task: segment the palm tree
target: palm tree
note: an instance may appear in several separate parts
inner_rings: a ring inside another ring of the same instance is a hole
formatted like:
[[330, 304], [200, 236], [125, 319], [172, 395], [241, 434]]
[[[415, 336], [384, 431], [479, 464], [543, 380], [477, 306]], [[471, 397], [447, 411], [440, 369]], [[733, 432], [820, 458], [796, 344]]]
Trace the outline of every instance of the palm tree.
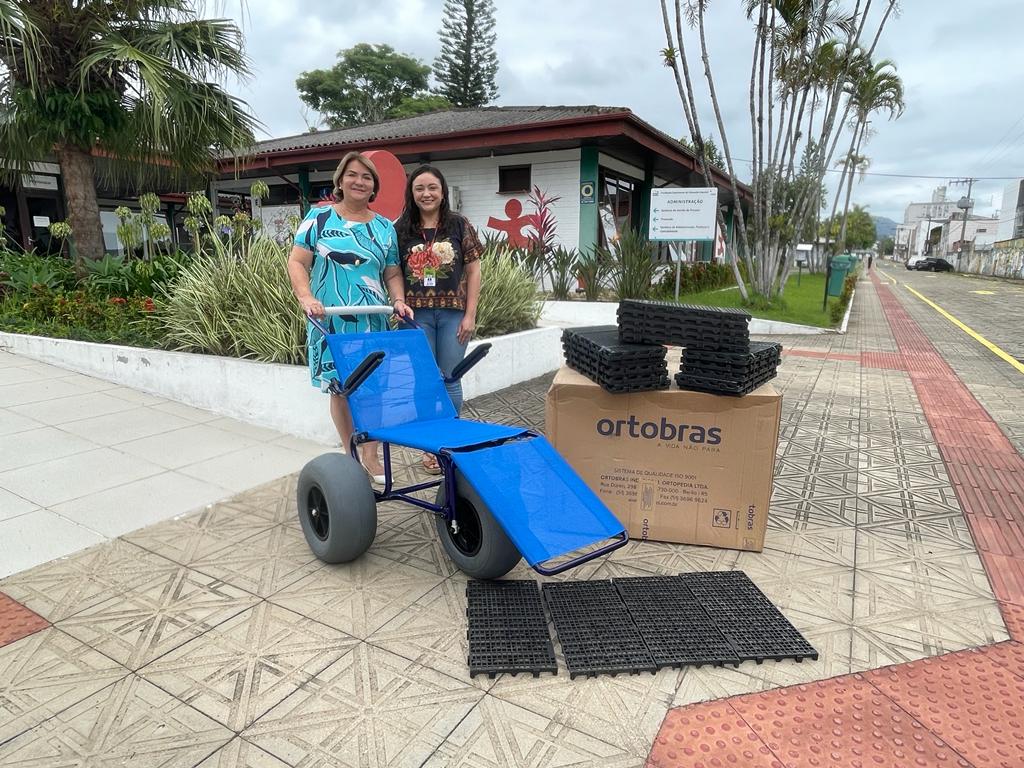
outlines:
[[195, 2], [183, 0], [0, 0], [0, 142], [3, 158], [0, 177], [10, 181], [30, 163], [54, 154], [59, 164], [79, 258], [97, 259], [104, 253], [96, 189], [96, 158], [112, 179], [142, 185], [158, 178], [184, 185], [207, 174], [217, 153], [250, 147], [257, 124], [245, 103], [225, 91], [221, 84], [228, 75], [248, 76], [250, 72], [240, 30], [228, 20], [199, 18]]
[[866, 171], [868, 160], [859, 153], [868, 132], [869, 119], [874, 112], [888, 111], [890, 120], [897, 119], [903, 114], [904, 106], [902, 82], [892, 61], [885, 58], [872, 66], [866, 59], [846, 88], [853, 112], [853, 128], [850, 148], [844, 167], [847, 188], [840, 232], [840, 241], [844, 240], [855, 171], [860, 170], [862, 175]]

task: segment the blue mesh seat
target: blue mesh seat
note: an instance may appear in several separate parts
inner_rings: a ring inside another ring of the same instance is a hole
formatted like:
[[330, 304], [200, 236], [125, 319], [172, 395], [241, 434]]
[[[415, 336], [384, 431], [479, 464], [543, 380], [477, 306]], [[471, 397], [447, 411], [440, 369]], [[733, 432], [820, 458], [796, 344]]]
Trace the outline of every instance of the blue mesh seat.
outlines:
[[376, 333], [327, 335], [327, 339], [342, 382], [370, 355], [383, 350], [384, 361], [348, 397], [355, 428], [368, 438], [436, 453], [449, 450], [452, 462], [483, 499], [497, 521], [531, 566], [546, 573], [542, 565], [611, 539], [627, 540], [623, 526], [546, 439], [525, 428], [458, 419], [423, 331], [417, 329]]

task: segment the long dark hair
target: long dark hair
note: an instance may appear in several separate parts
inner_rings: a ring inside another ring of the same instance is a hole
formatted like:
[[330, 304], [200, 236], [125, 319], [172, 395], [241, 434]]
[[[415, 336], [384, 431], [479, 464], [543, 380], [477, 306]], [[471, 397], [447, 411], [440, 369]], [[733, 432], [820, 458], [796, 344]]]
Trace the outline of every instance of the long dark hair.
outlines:
[[415, 202], [413, 194], [413, 187], [417, 178], [425, 173], [429, 173], [435, 176], [440, 182], [442, 194], [442, 199], [439, 210], [439, 217], [437, 229], [437, 234], [447, 233], [453, 215], [450, 209], [449, 198], [449, 189], [444, 175], [436, 167], [426, 164], [418, 166], [410, 175], [405, 190], [405, 206], [402, 214], [395, 225], [397, 233], [401, 236], [412, 237], [420, 234], [422, 228], [421, 213]]

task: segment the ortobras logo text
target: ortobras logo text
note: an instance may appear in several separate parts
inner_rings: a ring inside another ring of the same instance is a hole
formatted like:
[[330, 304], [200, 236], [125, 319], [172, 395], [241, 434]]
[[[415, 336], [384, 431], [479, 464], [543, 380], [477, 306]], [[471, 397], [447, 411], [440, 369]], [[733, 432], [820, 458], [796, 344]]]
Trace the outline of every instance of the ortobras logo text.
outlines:
[[713, 445], [719, 445], [722, 441], [721, 428], [670, 422], [667, 418], [661, 417], [660, 422], [638, 420], [631, 414], [627, 419], [612, 419], [606, 418], [598, 420], [596, 424], [597, 433], [604, 437], [623, 437], [661, 441]]

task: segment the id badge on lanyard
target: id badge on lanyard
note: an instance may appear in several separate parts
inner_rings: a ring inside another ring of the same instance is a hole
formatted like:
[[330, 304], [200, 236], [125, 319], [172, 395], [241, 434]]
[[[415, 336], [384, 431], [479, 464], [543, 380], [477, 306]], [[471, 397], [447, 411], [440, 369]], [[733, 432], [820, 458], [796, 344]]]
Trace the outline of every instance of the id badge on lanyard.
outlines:
[[[423, 277], [422, 284], [426, 287], [436, 287], [437, 281], [437, 271], [436, 267], [426, 266], [423, 271]], [[433, 248], [437, 230], [435, 228], [434, 235], [428, 240], [426, 237], [425, 230], [420, 230], [425, 243], [425, 250], [427, 254], [433, 255]]]

